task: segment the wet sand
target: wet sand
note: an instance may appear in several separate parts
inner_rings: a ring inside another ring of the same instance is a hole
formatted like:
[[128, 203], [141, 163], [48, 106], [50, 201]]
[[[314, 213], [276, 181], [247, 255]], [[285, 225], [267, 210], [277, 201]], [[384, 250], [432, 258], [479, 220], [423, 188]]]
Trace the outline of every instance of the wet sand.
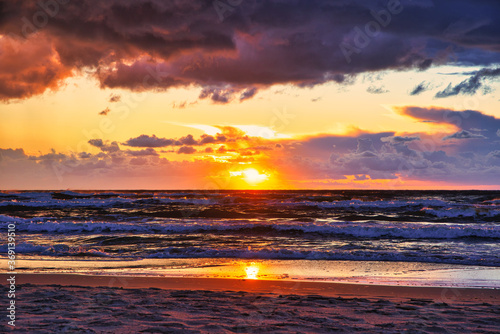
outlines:
[[[176, 333], [224, 333], [271, 332], [275, 333], [316, 332], [338, 332], [397, 333], [407, 331], [413, 333], [497, 333], [500, 326], [500, 290], [484, 289], [409, 287], [313, 282], [200, 278], [185, 278], [98, 276], [67, 274], [18, 274], [16, 296], [17, 314], [16, 329], [25, 332], [50, 333], [56, 332], [75, 333]], [[4, 283], [8, 275], [1, 274], [0, 278]], [[0, 325], [7, 330], [6, 321]]]

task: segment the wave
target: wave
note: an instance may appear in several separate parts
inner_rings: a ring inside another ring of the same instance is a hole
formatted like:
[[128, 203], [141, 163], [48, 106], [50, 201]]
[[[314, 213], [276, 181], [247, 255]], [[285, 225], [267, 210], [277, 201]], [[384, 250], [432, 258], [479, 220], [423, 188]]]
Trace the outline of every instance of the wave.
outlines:
[[500, 217], [500, 208], [496, 207], [478, 206], [472, 207], [464, 207], [440, 209], [439, 210], [431, 208], [424, 208], [421, 210], [427, 214], [440, 218], [456, 218], [465, 217], [469, 218], [480, 217]]
[[[16, 253], [23, 254], [59, 257], [89, 257], [123, 259], [162, 258], [218, 258], [296, 260], [336, 260], [359, 261], [387, 261], [436, 263], [487, 266], [500, 266], [500, 258], [494, 254], [477, 253], [473, 254], [461, 255], [450, 253], [438, 253], [421, 251], [373, 250], [365, 250], [355, 249], [346, 251], [345, 249], [326, 250], [295, 250], [275, 248], [247, 249], [199, 247], [168, 247], [147, 253], [145, 252], [111, 253], [104, 251], [101, 247], [85, 246], [69, 246], [64, 244], [48, 245], [35, 245], [28, 243], [16, 244]], [[3, 243], [0, 247], [0, 254], [7, 254], [7, 245]]]
[[[235, 196], [230, 197], [212, 194], [206, 197], [201, 194], [172, 193], [143, 194], [109, 193], [105, 192], [93, 194], [64, 192], [60, 193], [36, 193], [36, 196], [31, 193], [22, 193], [11, 196], [0, 198], [0, 209], [6, 212], [24, 211], [26, 209], [49, 211], [59, 209], [105, 209], [101, 214], [112, 214], [114, 209], [130, 209], [119, 212], [123, 215], [138, 213], [140, 215], [166, 217], [181, 217], [218, 218], [269, 217], [303, 217], [307, 215], [314, 217], [348, 214], [369, 215], [378, 214], [383, 221], [384, 217], [402, 221], [406, 219], [414, 221], [415, 217], [426, 217], [430, 220], [439, 220], [460, 218], [494, 220], [490, 218], [500, 218], [500, 207], [496, 199], [478, 203], [455, 203], [438, 199], [378, 200], [365, 201], [357, 199], [351, 200], [319, 201], [305, 201], [294, 198], [277, 199], [272, 197], [258, 199]], [[172, 212], [173, 208], [182, 213]], [[196, 212], [192, 213], [193, 208]]]
[[93, 220], [129, 221], [141, 217], [176, 218], [234, 219], [251, 218], [296, 218], [301, 220], [319, 218], [333, 217], [348, 221], [362, 221], [367, 220], [413, 222], [425, 221], [432, 222], [454, 222], [458, 223], [493, 222], [500, 222], [500, 207], [497, 193], [477, 195], [459, 196], [457, 192], [452, 196], [444, 192], [427, 198], [421, 196], [404, 198], [401, 192], [392, 193], [374, 192], [369, 196], [351, 195], [340, 193], [315, 194], [315, 192], [210, 192], [196, 191], [188, 192], [83, 192], [65, 191], [63, 192], [23, 192], [1, 193], [0, 200], [0, 212], [24, 216], [30, 215], [34, 216], [49, 215], [75, 217], [86, 217]]
[[[20, 243], [15, 245], [15, 252], [19, 254], [37, 254], [51, 256], [70, 256], [103, 257], [113, 257], [113, 255], [107, 253], [101, 250], [93, 248], [89, 248], [81, 246], [70, 246], [62, 244], [57, 244], [52, 246], [42, 245], [34, 245], [30, 243], [24, 242], [26, 243]], [[0, 244], [0, 254], [4, 254], [8, 253], [8, 244]]]
[[321, 201], [323, 202], [311, 201], [291, 201], [287, 204], [295, 205], [316, 206], [320, 208], [383, 208], [406, 208], [418, 206], [429, 206], [440, 207], [449, 206], [448, 202], [441, 200], [431, 199], [427, 200], [423, 199], [419, 200], [380, 200], [364, 201], [354, 199], [356, 200]]
[[27, 199], [11, 199], [0, 202], [0, 207], [14, 207], [45, 208], [74, 208], [83, 207], [106, 208], [119, 207], [126, 205], [129, 207], [135, 207], [139, 208], [144, 205], [180, 204], [197, 205], [212, 205], [218, 203], [215, 201], [210, 199], [184, 198], [159, 198], [155, 197], [151, 198], [146, 198], [110, 197], [112, 198], [102, 197], [80, 196], [63, 199], [59, 198]]
[[232, 233], [246, 235], [308, 235], [320, 237], [326, 237], [374, 239], [387, 238], [418, 239], [449, 239], [472, 238], [500, 239], [500, 224], [483, 223], [467, 224], [380, 222], [351, 222], [316, 220], [312, 222], [266, 221], [226, 221], [170, 220], [159, 222], [125, 222], [121, 223], [89, 221], [81, 222], [67, 222], [45, 221], [41, 218], [37, 221], [32, 221], [28, 219], [0, 216], [0, 221], [17, 223], [16, 230], [23, 233], [78, 234], [82, 233], [93, 234], [100, 233], [183, 234], [203, 233], [208, 234]]
[[183, 248], [171, 247], [147, 256], [150, 258], [229, 258], [252, 259], [261, 259], [326, 260], [372, 261], [389, 261], [412, 262], [440, 263], [470, 265], [495, 266], [500, 266], [500, 259], [497, 257], [486, 258], [483, 256], [475, 256], [445, 255], [441, 254], [437, 255], [427, 254], [420, 252], [390, 252], [368, 251], [339, 252], [331, 251], [296, 251], [284, 249], [262, 249], [258, 250], [224, 249], [189, 247]]

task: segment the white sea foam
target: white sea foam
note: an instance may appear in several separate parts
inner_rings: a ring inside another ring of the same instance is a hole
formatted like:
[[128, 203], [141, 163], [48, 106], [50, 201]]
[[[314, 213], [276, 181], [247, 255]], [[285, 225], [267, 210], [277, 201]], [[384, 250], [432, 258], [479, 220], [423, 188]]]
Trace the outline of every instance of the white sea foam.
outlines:
[[184, 234], [195, 233], [217, 233], [223, 231], [235, 233], [267, 234], [272, 233], [282, 235], [301, 233], [306, 234], [316, 234], [322, 236], [344, 236], [356, 238], [393, 238], [416, 239], [445, 239], [468, 238], [500, 238], [500, 224], [487, 223], [465, 224], [421, 223], [386, 222], [351, 222], [320, 220], [312, 222], [301, 222], [279, 221], [269, 222], [263, 221], [259, 222], [242, 220], [243, 221], [217, 221], [205, 220], [201, 221], [193, 220], [167, 220], [163, 222], [138, 223], [125, 222], [121, 223], [92, 221], [78, 222], [71, 222], [43, 221], [37, 221], [33, 222], [27, 219], [0, 216], [0, 221], [8, 222], [13, 221], [18, 221], [17, 230], [21, 232], [36, 233], [57, 233], [64, 234], [97, 233], [131, 232], [140, 233]]

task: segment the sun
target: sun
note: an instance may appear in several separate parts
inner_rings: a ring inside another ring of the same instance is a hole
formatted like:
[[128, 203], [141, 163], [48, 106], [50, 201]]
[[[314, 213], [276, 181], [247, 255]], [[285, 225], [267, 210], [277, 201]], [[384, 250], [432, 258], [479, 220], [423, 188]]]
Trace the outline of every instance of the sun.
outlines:
[[268, 179], [269, 177], [268, 175], [259, 173], [256, 169], [252, 168], [248, 168], [243, 171], [244, 178], [247, 182], [252, 183], [259, 183], [264, 181]]
[[259, 268], [256, 264], [252, 262], [251, 265], [250, 265], [245, 268], [246, 276], [247, 279], [254, 279], [254, 280], [258, 279], [258, 276]]
[[268, 180], [269, 177], [270, 176], [264, 173], [261, 173], [254, 168], [247, 168], [247, 169], [240, 171], [234, 172], [230, 172], [231, 176], [238, 176], [243, 178], [247, 183], [252, 184], [257, 184], [262, 182]]

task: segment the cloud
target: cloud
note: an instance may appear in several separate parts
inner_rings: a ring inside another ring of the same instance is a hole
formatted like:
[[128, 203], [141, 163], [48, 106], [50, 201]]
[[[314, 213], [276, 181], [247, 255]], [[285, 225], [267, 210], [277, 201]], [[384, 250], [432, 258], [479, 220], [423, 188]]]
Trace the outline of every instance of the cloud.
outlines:
[[381, 140], [383, 142], [389, 142], [395, 144], [412, 142], [413, 141], [420, 140], [420, 137], [416, 136], [411, 137], [407, 136], [406, 137], [402, 136], [390, 136], [388, 137], [382, 137]]
[[[59, 60], [58, 53], [50, 42], [48, 38], [41, 36], [28, 42], [7, 38], [9, 37], [0, 37], [0, 101], [7, 101], [13, 99], [17, 99], [28, 98], [34, 95], [38, 95], [43, 93], [48, 89], [56, 90], [61, 86], [62, 80], [71, 75], [71, 67], [61, 63]], [[0, 36], [3, 30], [0, 27]], [[5, 18], [1, 13], [0, 17]]]
[[241, 93], [239, 100], [242, 101], [252, 98], [257, 92], [257, 88], [253, 87], [247, 89]]
[[88, 142], [90, 145], [100, 148], [104, 146], [104, 143], [102, 139], [90, 139]]
[[500, 150], [496, 150], [491, 152], [487, 155], [490, 157], [500, 159]]
[[35, 156], [28, 156], [20, 149], [7, 148], [0, 151], [4, 158], [0, 160], [0, 183], [2, 189], [65, 189], [69, 188], [78, 189], [110, 189], [123, 188], [123, 184], [127, 184], [127, 187], [138, 189], [152, 189], [165, 188], [174, 189], [199, 188], [213, 181], [207, 175], [207, 170], [211, 171], [216, 175], [223, 174], [228, 167], [209, 160], [183, 161], [170, 161], [160, 156], [131, 156], [122, 151], [111, 153], [102, 152], [97, 155], [86, 154], [68, 155], [53, 151], [46, 154], [39, 154]]
[[142, 156], [158, 156], [159, 154], [152, 148], [145, 148], [147, 149], [139, 150], [135, 151], [131, 150], [126, 151], [127, 154], [131, 156], [137, 157]]
[[382, 87], [384, 86], [380, 87], [370, 86], [367, 88], [367, 92], [373, 94], [383, 94], [388, 92], [390, 92]]
[[194, 143], [196, 144], [193, 145], [215, 144], [213, 143], [223, 143], [227, 141], [227, 137], [226, 136], [219, 133], [214, 136], [209, 135], [205, 134], [201, 135], [200, 140]]
[[181, 87], [189, 85], [190, 83], [180, 78], [177, 78], [170, 74], [169, 70], [165, 69], [167, 65], [163, 62], [159, 62], [149, 59], [139, 58], [131, 64], [123, 63], [119, 63], [110, 69], [100, 70], [96, 75], [101, 84], [101, 88], [122, 88], [129, 89], [133, 91], [160, 90], [164, 90], [171, 87]]
[[175, 103], [172, 104], [172, 108], [184, 109], [186, 107], [187, 103], [187, 101], [184, 101], [177, 104]]
[[205, 87], [201, 92], [199, 96], [200, 99], [210, 98], [214, 103], [218, 103], [225, 104], [230, 102], [234, 98], [235, 90], [230, 88], [221, 88]]
[[100, 148], [104, 152], [110, 152], [110, 153], [119, 151], [120, 150], [119, 146], [117, 142], [114, 141], [109, 144], [110, 145], [106, 145]]
[[[121, 150], [118, 143], [99, 139], [92, 139], [88, 142], [101, 150], [96, 154], [81, 152], [66, 154], [52, 150], [48, 153], [28, 155], [21, 149], [0, 149], [1, 186], [8, 188], [16, 183], [18, 187], [32, 188], [57, 184], [64, 188], [73, 187], [85, 188], [101, 186], [115, 187], [124, 183], [141, 188], [156, 188], [160, 185], [176, 188], [198, 188], [207, 182], [207, 175], [226, 175], [229, 168], [241, 168], [241, 162], [251, 162], [271, 171], [284, 182], [296, 187], [316, 181], [330, 185], [337, 181], [346, 186], [356, 186], [357, 182], [386, 182], [384, 187], [399, 186], [404, 187], [412, 182], [440, 182], [440, 184], [500, 185], [500, 162], [496, 132], [491, 133], [490, 128], [481, 125], [483, 140], [441, 140], [447, 133], [403, 133], [398, 135], [394, 132], [369, 133], [361, 130], [355, 130], [345, 135], [322, 134], [308, 137], [272, 139], [248, 137], [236, 128], [222, 127], [221, 132], [213, 136], [205, 135], [198, 138], [189, 135], [176, 139], [170, 139], [144, 135], [131, 139], [149, 147]], [[409, 115], [435, 119], [442, 116], [442, 109], [415, 110], [408, 107], [403, 109]], [[447, 134], [451, 137], [468, 138], [480, 136], [469, 130], [460, 130], [461, 134]], [[467, 121], [477, 122], [476, 118], [491, 121], [487, 115], [468, 113]], [[167, 141], [173, 142], [169, 149], [158, 151], [153, 148]], [[170, 161], [165, 157], [179, 157], [175, 154], [185, 154], [184, 162]], [[462, 112], [447, 110], [463, 116]], [[218, 163], [217, 155], [225, 161]], [[453, 122], [446, 117], [443, 122]], [[187, 155], [198, 154], [193, 157]]]
[[28, 159], [37, 161], [41, 161], [43, 162], [48, 161], [61, 160], [66, 158], [67, 157], [66, 155], [62, 153], [58, 153], [53, 149], [51, 149], [51, 153], [38, 155], [39, 156], [29, 156]]
[[198, 151], [194, 148], [190, 146], [183, 146], [178, 149], [177, 154], [192, 154], [197, 152]]
[[148, 162], [148, 160], [146, 158], [142, 157], [139, 156], [139, 157], [132, 158], [129, 162], [131, 165], [140, 166], [146, 165]]
[[116, 152], [120, 150], [118, 143], [114, 141], [110, 143], [109, 142], [105, 142], [101, 139], [91, 139], [87, 142], [91, 145], [98, 148], [103, 152], [107, 152], [111, 153]]
[[134, 147], [146, 147], [150, 148], [159, 147], [164, 147], [173, 145], [175, 141], [171, 140], [172, 139], [161, 138], [155, 137], [157, 136], [153, 134], [152, 136], [145, 135], [141, 135], [138, 137], [127, 140], [123, 145]]
[[483, 135], [489, 138], [493, 138], [500, 127], [500, 119], [493, 116], [487, 115], [479, 111], [471, 110], [456, 111], [451, 109], [432, 107], [428, 108], [416, 107], [402, 107], [395, 110], [402, 115], [408, 116], [421, 121], [432, 122], [438, 124], [447, 124], [463, 130], [482, 129]]
[[[335, 2], [325, 0], [297, 1], [249, 1], [221, 22], [211, 0], [159, 1], [82, 0], [78, 3], [60, 4], [58, 13], [52, 17], [47, 16], [47, 23], [37, 28], [31, 19], [41, 9], [30, 1], [3, 1], [0, 10], [2, 21], [0, 28], [0, 99], [6, 101], [39, 95], [48, 89], [58, 90], [64, 79], [75, 75], [84, 69], [97, 79], [102, 88], [121, 88], [136, 91], [156, 91], [176, 87], [202, 86], [203, 95], [216, 103], [227, 103], [234, 99], [245, 100], [255, 95], [254, 89], [277, 84], [290, 84], [307, 87], [327, 82], [341, 83], [358, 73], [410, 69], [424, 70], [433, 64], [454, 63], [480, 65], [494, 63], [500, 51], [500, 2], [484, 0], [477, 2], [461, 0], [432, 2], [401, 1], [401, 10], [391, 16], [390, 23], [380, 23], [380, 13], [387, 10], [387, 3], [371, 1]], [[472, 79], [458, 88], [451, 87], [444, 95], [476, 91], [477, 83]], [[381, 30], [373, 37], [365, 36], [363, 46], [358, 45], [360, 30], [364, 35], [367, 24], [378, 25]], [[358, 50], [347, 60], [340, 46], [344, 43]], [[28, 23], [23, 23], [22, 18], [27, 18]]]
[[98, 114], [104, 116], [105, 116], [111, 111], [109, 107], [106, 108], [102, 111]]
[[92, 157], [92, 154], [85, 152], [80, 152], [79, 154], [78, 152], [78, 157], [81, 159], [88, 159]]
[[16, 160], [26, 158], [26, 155], [23, 149], [19, 148], [20, 149], [12, 149], [8, 148], [10, 149], [0, 149], [0, 161], [4, 160], [5, 159], [9, 159]]
[[422, 82], [413, 88], [413, 90], [409, 94], [413, 96], [418, 95], [425, 91], [429, 89], [429, 84], [424, 81], [425, 82]]
[[[408, 116], [420, 121], [432, 121], [430, 126], [435, 130], [441, 126], [441, 131], [431, 136], [430, 139], [422, 139], [423, 142], [431, 140], [434, 146], [440, 146], [436, 143], [443, 140], [446, 146], [458, 152], [473, 152], [477, 154], [484, 155], [498, 147], [498, 139], [496, 133], [500, 127], [500, 119], [475, 110], [467, 110], [459, 111], [443, 108], [431, 107], [427, 108], [417, 107], [406, 107], [402, 108], [396, 108], [396, 112], [400, 113], [401, 115]], [[483, 139], [481, 140], [448, 140], [451, 139], [475, 139]], [[482, 129], [478, 135], [474, 129]]]
[[465, 130], [463, 130], [450, 135], [446, 136], [442, 139], [444, 140], [457, 139], [486, 139], [486, 137], [480, 134], [475, 134]]
[[121, 100], [121, 95], [115, 94], [111, 94], [110, 99], [109, 97], [109, 102], [112, 103], [120, 102]]
[[223, 143], [228, 140], [226, 136], [220, 133], [219, 133], [214, 136], [205, 134], [201, 135], [198, 140], [193, 137], [193, 135], [189, 134], [185, 136], [178, 139], [157, 138], [155, 134], [151, 136], [145, 135], [141, 135], [138, 137], [129, 139], [123, 144], [127, 146], [134, 147], [156, 147], [179, 146], [185, 145], [192, 146], [211, 144]]
[[469, 78], [454, 86], [450, 84], [443, 90], [435, 94], [435, 98], [444, 98], [461, 94], [473, 95], [477, 92], [479, 88], [483, 87], [483, 83], [485, 79], [489, 79], [494, 78], [500, 76], [500, 68], [496, 68], [492, 69], [488, 68], [484, 68], [476, 72]]

